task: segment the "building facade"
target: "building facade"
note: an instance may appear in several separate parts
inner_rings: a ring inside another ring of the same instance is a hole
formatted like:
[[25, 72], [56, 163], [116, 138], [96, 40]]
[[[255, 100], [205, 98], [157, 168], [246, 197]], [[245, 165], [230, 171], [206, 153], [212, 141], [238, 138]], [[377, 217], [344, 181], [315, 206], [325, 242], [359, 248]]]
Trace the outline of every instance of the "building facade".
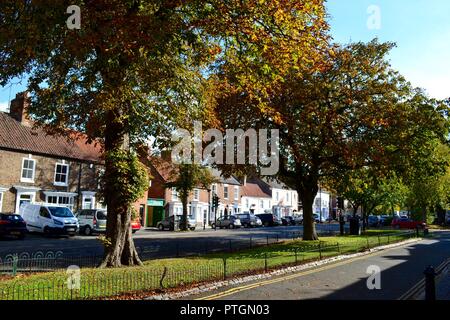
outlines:
[[19, 209], [22, 204], [28, 202], [41, 202], [52, 204], [64, 205], [74, 210], [85, 208], [94, 208], [101, 206], [97, 198], [99, 173], [103, 168], [100, 159], [100, 147], [93, 144], [87, 144], [83, 135], [75, 134], [70, 141], [65, 137], [48, 136], [42, 129], [34, 128], [27, 115], [28, 99], [26, 93], [19, 93], [12, 102], [9, 114], [0, 111], [0, 211], [19, 213]]

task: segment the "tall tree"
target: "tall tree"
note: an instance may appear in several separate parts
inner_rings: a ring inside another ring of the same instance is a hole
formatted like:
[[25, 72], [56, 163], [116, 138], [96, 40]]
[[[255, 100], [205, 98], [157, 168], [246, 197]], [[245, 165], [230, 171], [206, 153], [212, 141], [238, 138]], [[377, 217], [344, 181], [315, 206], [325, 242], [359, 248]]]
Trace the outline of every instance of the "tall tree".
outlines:
[[421, 91], [412, 89], [405, 79], [391, 68], [386, 56], [394, 44], [388, 43], [380, 43], [375, 40], [368, 43], [356, 43], [344, 46], [336, 45], [327, 52], [319, 69], [308, 73], [290, 72], [278, 89], [274, 88], [263, 107], [255, 101], [254, 97], [235, 84], [234, 79], [225, 73], [216, 80], [217, 85], [232, 89], [215, 91], [216, 99], [216, 111], [223, 127], [256, 128], [272, 128], [280, 130], [280, 169], [277, 178], [298, 191], [303, 206], [304, 216], [304, 240], [318, 240], [313, 219], [312, 205], [318, 190], [318, 183], [330, 176], [340, 176], [342, 172], [370, 166], [404, 162], [410, 160], [414, 145], [410, 144], [411, 140], [419, 141], [424, 134], [442, 136], [444, 128], [442, 117], [435, 109], [439, 103], [427, 99]]
[[[105, 195], [109, 213], [106, 234], [107, 242], [103, 266], [113, 266], [141, 264], [131, 237], [131, 201], [142, 188], [142, 179], [132, 179], [125, 167], [134, 167], [136, 157], [132, 148], [150, 135], [161, 137], [201, 105], [204, 88], [202, 84], [204, 76], [212, 73], [227, 60], [234, 66], [234, 76], [249, 88], [251, 83], [264, 83], [255, 81], [259, 72], [265, 85], [253, 90], [267, 95], [267, 88], [280, 82], [286, 65], [291, 64], [293, 53], [298, 66], [312, 62], [317, 43], [323, 40], [322, 33], [325, 28], [323, 0], [294, 1], [276, 0], [261, 1], [257, 0], [242, 1], [202, 0], [172, 1], [148, 0], [51, 0], [33, 1], [1, 0], [0, 5], [0, 85], [5, 85], [14, 77], [28, 76], [28, 86], [32, 99], [30, 114], [51, 133], [65, 135], [68, 128], [84, 132], [92, 140], [99, 140], [103, 145], [105, 157]], [[81, 8], [81, 29], [69, 29], [65, 20], [72, 19], [66, 10], [74, 4]], [[271, 55], [274, 48], [283, 49], [283, 55]]]
[[217, 182], [216, 178], [212, 174], [210, 170], [197, 164], [190, 163], [182, 163], [177, 166], [177, 170], [174, 170], [173, 175], [170, 179], [170, 182], [166, 183], [166, 187], [175, 189], [182, 204], [183, 217], [180, 225], [180, 229], [186, 231], [188, 226], [187, 224], [188, 218], [188, 202], [189, 196], [195, 188], [205, 189], [209, 189], [213, 183]]

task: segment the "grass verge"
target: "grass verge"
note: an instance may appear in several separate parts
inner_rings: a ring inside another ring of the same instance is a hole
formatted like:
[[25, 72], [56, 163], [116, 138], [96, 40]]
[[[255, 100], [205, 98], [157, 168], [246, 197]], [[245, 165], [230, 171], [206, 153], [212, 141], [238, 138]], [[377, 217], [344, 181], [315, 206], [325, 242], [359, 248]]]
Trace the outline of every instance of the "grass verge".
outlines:
[[78, 299], [93, 299], [118, 295], [129, 292], [150, 291], [166, 288], [181, 287], [209, 281], [215, 281], [246, 274], [252, 274], [286, 266], [296, 265], [341, 254], [347, 254], [363, 251], [378, 246], [401, 241], [415, 236], [415, 232], [377, 230], [368, 232], [361, 236], [342, 236], [324, 237], [319, 241], [309, 241], [293, 240], [267, 246], [254, 248], [232, 253], [210, 254], [199, 257], [153, 260], [145, 262], [144, 267], [128, 267], [113, 269], [100, 269], [88, 268], [79, 270], [79, 278], [77, 270], [73, 270], [68, 274], [66, 270], [25, 276], [19, 275], [13, 278], [5, 278], [0, 281], [0, 300], [55, 300]]

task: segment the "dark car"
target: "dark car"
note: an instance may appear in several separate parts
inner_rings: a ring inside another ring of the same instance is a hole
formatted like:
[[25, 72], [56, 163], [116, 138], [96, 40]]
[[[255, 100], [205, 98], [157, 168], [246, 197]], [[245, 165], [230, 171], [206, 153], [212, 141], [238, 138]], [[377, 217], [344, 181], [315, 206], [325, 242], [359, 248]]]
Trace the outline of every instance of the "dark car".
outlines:
[[261, 214], [255, 215], [261, 219], [263, 225], [267, 227], [270, 226], [278, 226], [282, 224], [282, 222], [280, 218], [273, 214], [265, 213], [267, 214]]
[[[175, 229], [175, 222], [179, 225], [181, 221], [182, 223], [183, 216], [179, 215], [176, 216], [172, 215], [157, 223], [157, 228], [161, 231], [165, 230], [163, 229], [168, 229], [172, 231]], [[192, 230], [193, 231], [195, 230], [196, 224], [194, 219], [189, 219], [188, 217], [187, 225], [188, 229]]]
[[282, 222], [282, 223], [284, 226], [288, 226], [295, 225], [296, 223], [293, 217], [291, 216], [286, 216], [281, 218]]
[[381, 223], [381, 221], [379, 217], [377, 216], [369, 216], [368, 219], [368, 226], [371, 227], [379, 227]]
[[247, 212], [248, 213], [236, 214], [236, 216], [240, 221], [242, 226], [246, 228], [253, 227], [257, 227], [258, 225], [257, 221], [258, 219], [255, 215]]
[[229, 229], [239, 228], [243, 225], [237, 215], [229, 215], [231, 216], [222, 217], [218, 218], [215, 223], [212, 224], [212, 228], [216, 228], [216, 227], [221, 229], [224, 228], [231, 228]]
[[11, 213], [0, 213], [0, 236], [14, 236], [20, 239], [24, 238], [27, 232], [26, 224], [22, 217], [19, 215]]

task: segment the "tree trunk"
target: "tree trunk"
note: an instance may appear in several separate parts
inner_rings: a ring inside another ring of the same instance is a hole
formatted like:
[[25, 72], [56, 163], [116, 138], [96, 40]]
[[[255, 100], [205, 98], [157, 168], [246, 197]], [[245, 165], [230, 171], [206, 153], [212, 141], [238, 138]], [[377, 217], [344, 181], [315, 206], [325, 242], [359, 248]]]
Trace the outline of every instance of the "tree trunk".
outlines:
[[180, 230], [185, 231], [187, 231], [188, 227], [187, 229], [188, 222], [187, 224], [188, 214], [188, 198], [186, 197], [181, 197], [182, 206], [183, 216], [180, 225]]
[[[117, 163], [106, 158], [105, 163], [105, 198], [108, 212], [107, 219], [106, 238], [103, 263], [99, 267], [119, 267], [123, 265], [142, 265], [135, 247], [132, 237], [131, 221], [132, 213], [132, 204], [118, 197], [115, 190], [121, 187], [122, 180], [117, 178], [114, 173], [118, 172]], [[121, 150], [121, 151], [130, 152], [130, 148], [128, 139], [128, 135], [125, 129], [125, 125], [117, 120], [118, 116], [117, 110], [110, 110], [107, 115], [107, 124], [105, 132], [105, 153]]]
[[319, 238], [316, 231], [314, 218], [313, 217], [313, 206], [314, 200], [317, 194], [318, 188], [317, 183], [315, 186], [311, 185], [308, 187], [298, 188], [297, 191], [302, 201], [303, 209], [303, 240], [319, 240]]

